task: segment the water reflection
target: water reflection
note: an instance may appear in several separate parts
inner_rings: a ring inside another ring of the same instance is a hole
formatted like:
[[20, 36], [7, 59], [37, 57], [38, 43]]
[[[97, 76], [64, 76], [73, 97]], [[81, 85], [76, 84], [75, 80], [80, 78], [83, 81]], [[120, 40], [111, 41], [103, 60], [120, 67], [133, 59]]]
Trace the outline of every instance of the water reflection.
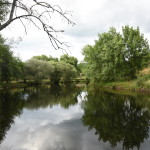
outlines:
[[52, 107], [55, 105], [61, 105], [61, 107], [66, 108], [70, 108], [68, 107], [77, 103], [77, 96], [80, 92], [80, 89], [76, 89], [75, 87], [62, 87], [56, 86], [58, 87], [50, 87], [52, 88], [44, 87], [37, 87], [39, 88], [31, 87], [31, 88], [16, 90], [18, 89], [12, 90], [0, 90], [0, 144], [3, 140], [7, 132], [10, 128], [11, 126], [14, 122], [15, 117], [21, 114], [24, 108], [30, 109], [32, 110], [41, 108], [45, 108], [48, 106]]
[[77, 103], [77, 97], [81, 90], [74, 87], [69, 86], [60, 87], [62, 86], [54, 86], [50, 88], [45, 87], [39, 88], [30, 88], [26, 89], [24, 94], [27, 100], [25, 107], [29, 109], [37, 109], [43, 107], [43, 108], [48, 106], [52, 107], [59, 104], [64, 108], [68, 108], [69, 106], [74, 105]]
[[137, 96], [137, 97], [121, 95], [113, 94], [105, 92], [101, 92], [97, 93], [93, 92], [89, 92], [87, 96], [88, 100], [84, 101], [82, 105], [84, 106], [84, 114], [82, 117], [82, 121], [84, 125], [89, 127], [89, 129], [96, 129], [95, 134], [99, 136], [99, 141], [109, 142], [113, 148], [114, 147], [119, 143], [123, 143], [122, 144], [123, 149], [132, 149], [135, 147], [140, 148], [141, 143], [143, 143], [145, 139], [149, 138], [149, 125], [150, 115], [149, 102], [145, 101], [141, 95], [141, 97]]
[[[100, 150], [98, 149], [109, 150], [113, 149], [117, 150], [124, 149], [133, 149], [135, 148], [143, 150], [148, 150], [150, 145], [149, 131], [150, 115], [150, 102], [148, 97], [136, 95], [132, 96], [114, 94], [103, 91], [83, 91], [78, 88], [65, 86], [61, 87], [32, 87], [24, 89], [4, 90], [0, 90], [0, 142], [1, 140], [0, 150], [42, 150], [49, 150], [47, 149], [56, 150]], [[90, 131], [87, 131], [89, 127]]]
[[23, 104], [24, 104], [22, 100], [19, 98], [21, 97], [20, 92], [14, 92], [16, 93], [11, 92], [8, 90], [1, 90], [0, 93], [0, 144], [4, 138], [6, 134], [6, 133], [14, 122], [14, 118], [22, 113]]

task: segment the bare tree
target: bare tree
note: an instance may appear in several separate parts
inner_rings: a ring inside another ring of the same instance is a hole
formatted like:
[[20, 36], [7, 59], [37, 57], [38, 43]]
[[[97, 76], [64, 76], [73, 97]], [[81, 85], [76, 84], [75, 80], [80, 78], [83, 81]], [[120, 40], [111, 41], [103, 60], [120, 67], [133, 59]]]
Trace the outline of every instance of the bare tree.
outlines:
[[28, 0], [29, 3], [30, 1], [30, 5], [26, 4], [23, 0], [11, 0], [13, 1], [5, 0], [0, 0], [0, 6], [1, 8], [7, 5], [10, 9], [10, 11], [7, 11], [7, 16], [9, 17], [5, 17], [5, 21], [2, 21], [1, 19], [0, 26], [0, 31], [7, 27], [8, 26], [13, 22], [17, 20], [20, 20], [25, 29], [25, 32], [27, 32], [26, 29], [25, 21], [26, 21], [33, 24], [38, 28], [40, 29], [42, 26], [42, 28], [47, 34], [51, 42], [53, 47], [56, 49], [62, 49], [62, 45], [68, 46], [67, 45], [67, 44], [63, 42], [60, 41], [57, 36], [57, 33], [61, 32], [65, 32], [62, 30], [55, 29], [55, 27], [48, 22], [52, 20], [52, 15], [60, 15], [63, 19], [67, 21], [68, 24], [75, 25], [73, 24], [75, 23], [70, 20], [68, 15], [72, 14], [71, 13], [67, 11], [63, 11], [60, 6], [56, 5], [52, 5], [45, 1], [32, 0]]

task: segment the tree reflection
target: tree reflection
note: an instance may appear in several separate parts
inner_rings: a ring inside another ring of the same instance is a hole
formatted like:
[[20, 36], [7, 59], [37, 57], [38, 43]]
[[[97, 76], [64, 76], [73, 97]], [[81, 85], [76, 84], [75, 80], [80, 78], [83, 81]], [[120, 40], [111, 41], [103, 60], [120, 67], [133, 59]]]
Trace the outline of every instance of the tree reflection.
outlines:
[[28, 95], [27, 96], [25, 107], [29, 109], [37, 109], [42, 107], [44, 108], [49, 106], [52, 107], [55, 105], [61, 105], [61, 107], [66, 108], [67, 108], [72, 105], [74, 105], [78, 102], [77, 97], [81, 89], [78, 89], [74, 87], [68, 86], [70, 87], [66, 86], [62, 87], [63, 86], [55, 86], [48, 88], [49, 87], [44, 87], [34, 88], [34, 87], [26, 89], [24, 92], [24, 95]]
[[22, 112], [23, 105], [23, 101], [21, 99], [21, 94], [20, 92], [16, 92], [14, 93], [7, 90], [1, 90], [0, 93], [0, 144], [4, 138], [6, 134], [6, 133], [14, 122], [15, 117], [21, 114]]
[[0, 143], [2, 142], [5, 136], [7, 131], [9, 130], [11, 126], [14, 122], [15, 117], [21, 114], [23, 109], [23, 108], [32, 109], [37, 109], [43, 107], [49, 107], [47, 106], [53, 107], [54, 105], [58, 105], [60, 104], [63, 108], [67, 108], [72, 105], [74, 105], [78, 102], [77, 97], [78, 94], [81, 90], [74, 87], [63, 87], [57, 86], [49, 88], [47, 86], [45, 87], [32, 87], [24, 89], [16, 90], [18, 89], [12, 90], [0, 90]]
[[[89, 129], [94, 129], [96, 130], [95, 134], [99, 135], [99, 140], [110, 143], [112, 147], [116, 147], [117, 143], [122, 143], [123, 147], [123, 149], [132, 149], [135, 147], [140, 148], [140, 144], [146, 139], [148, 138], [149, 128], [150, 113], [149, 110], [144, 103], [138, 103], [138, 101], [136, 97], [120, 95], [104, 92], [100, 92], [102, 93], [88, 93], [87, 97], [87, 101], [83, 102], [84, 104], [84, 115], [82, 116], [82, 120], [83, 124], [89, 127]], [[142, 99], [139, 100], [142, 101]]]

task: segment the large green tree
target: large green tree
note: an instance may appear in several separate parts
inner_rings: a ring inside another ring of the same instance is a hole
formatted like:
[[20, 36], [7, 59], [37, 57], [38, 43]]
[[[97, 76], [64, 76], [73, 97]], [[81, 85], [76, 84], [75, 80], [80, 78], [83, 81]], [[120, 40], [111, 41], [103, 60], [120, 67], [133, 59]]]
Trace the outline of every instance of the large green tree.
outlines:
[[144, 67], [149, 63], [150, 53], [149, 45], [147, 41], [148, 40], [144, 38], [143, 34], [140, 33], [139, 28], [134, 29], [134, 28], [127, 26], [126, 26], [122, 28], [123, 33], [116, 32], [116, 28], [110, 28], [109, 32], [103, 33], [98, 35], [98, 40], [96, 40], [94, 45], [93, 46], [89, 45], [86, 45], [83, 49], [83, 55], [85, 56], [84, 61], [86, 64], [85, 73], [87, 77], [95, 81], [100, 81], [107, 82], [121, 80], [129, 79], [133, 79], [136, 77], [136, 73]]
[[129, 75], [130, 79], [134, 79], [136, 76], [137, 71], [141, 70], [142, 68], [146, 66], [149, 60], [150, 56], [150, 52], [148, 40], [144, 38], [144, 35], [140, 33], [139, 27], [134, 29], [133, 27], [126, 26], [122, 28], [123, 35], [124, 49], [123, 53], [125, 61], [126, 71], [128, 77]]
[[4, 38], [0, 35], [0, 79], [1, 81], [5, 81], [7, 82], [11, 80], [12, 78], [17, 79], [17, 80], [22, 78], [23, 76], [23, 62], [18, 58], [13, 56], [13, 52], [10, 50], [10, 46], [7, 44], [6, 43]]
[[5, 40], [0, 34], [0, 80], [3, 81], [9, 81], [11, 76], [12, 70], [12, 64], [11, 66], [12, 58], [12, 51], [11, 53], [9, 45], [5, 44]]
[[45, 79], [49, 77], [53, 71], [53, 69], [54, 67], [47, 62], [42, 60], [38, 60], [38, 59], [33, 58], [25, 62], [25, 71], [26, 79], [32, 80], [37, 83], [41, 82], [42, 79]]

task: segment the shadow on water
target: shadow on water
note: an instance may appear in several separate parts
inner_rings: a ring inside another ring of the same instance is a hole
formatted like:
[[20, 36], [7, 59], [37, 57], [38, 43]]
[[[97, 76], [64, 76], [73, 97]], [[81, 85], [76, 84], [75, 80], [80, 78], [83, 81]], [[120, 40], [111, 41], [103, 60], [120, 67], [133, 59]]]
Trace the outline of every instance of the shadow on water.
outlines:
[[102, 91], [100, 92], [91, 92], [89, 91], [87, 95], [85, 100], [82, 105], [84, 110], [84, 114], [82, 117], [82, 121], [83, 125], [88, 126], [89, 130], [94, 129], [95, 129], [95, 134], [99, 136], [98, 140], [101, 141], [105, 142], [109, 142], [112, 147], [115, 147], [118, 143], [122, 143], [122, 148], [125, 149], [132, 149], [135, 147], [140, 148], [141, 143], [143, 143], [145, 139], [149, 138], [149, 134], [150, 112], [150, 102], [146, 100], [143, 96], [134, 96], [136, 97], [131, 96], [114, 94]]

